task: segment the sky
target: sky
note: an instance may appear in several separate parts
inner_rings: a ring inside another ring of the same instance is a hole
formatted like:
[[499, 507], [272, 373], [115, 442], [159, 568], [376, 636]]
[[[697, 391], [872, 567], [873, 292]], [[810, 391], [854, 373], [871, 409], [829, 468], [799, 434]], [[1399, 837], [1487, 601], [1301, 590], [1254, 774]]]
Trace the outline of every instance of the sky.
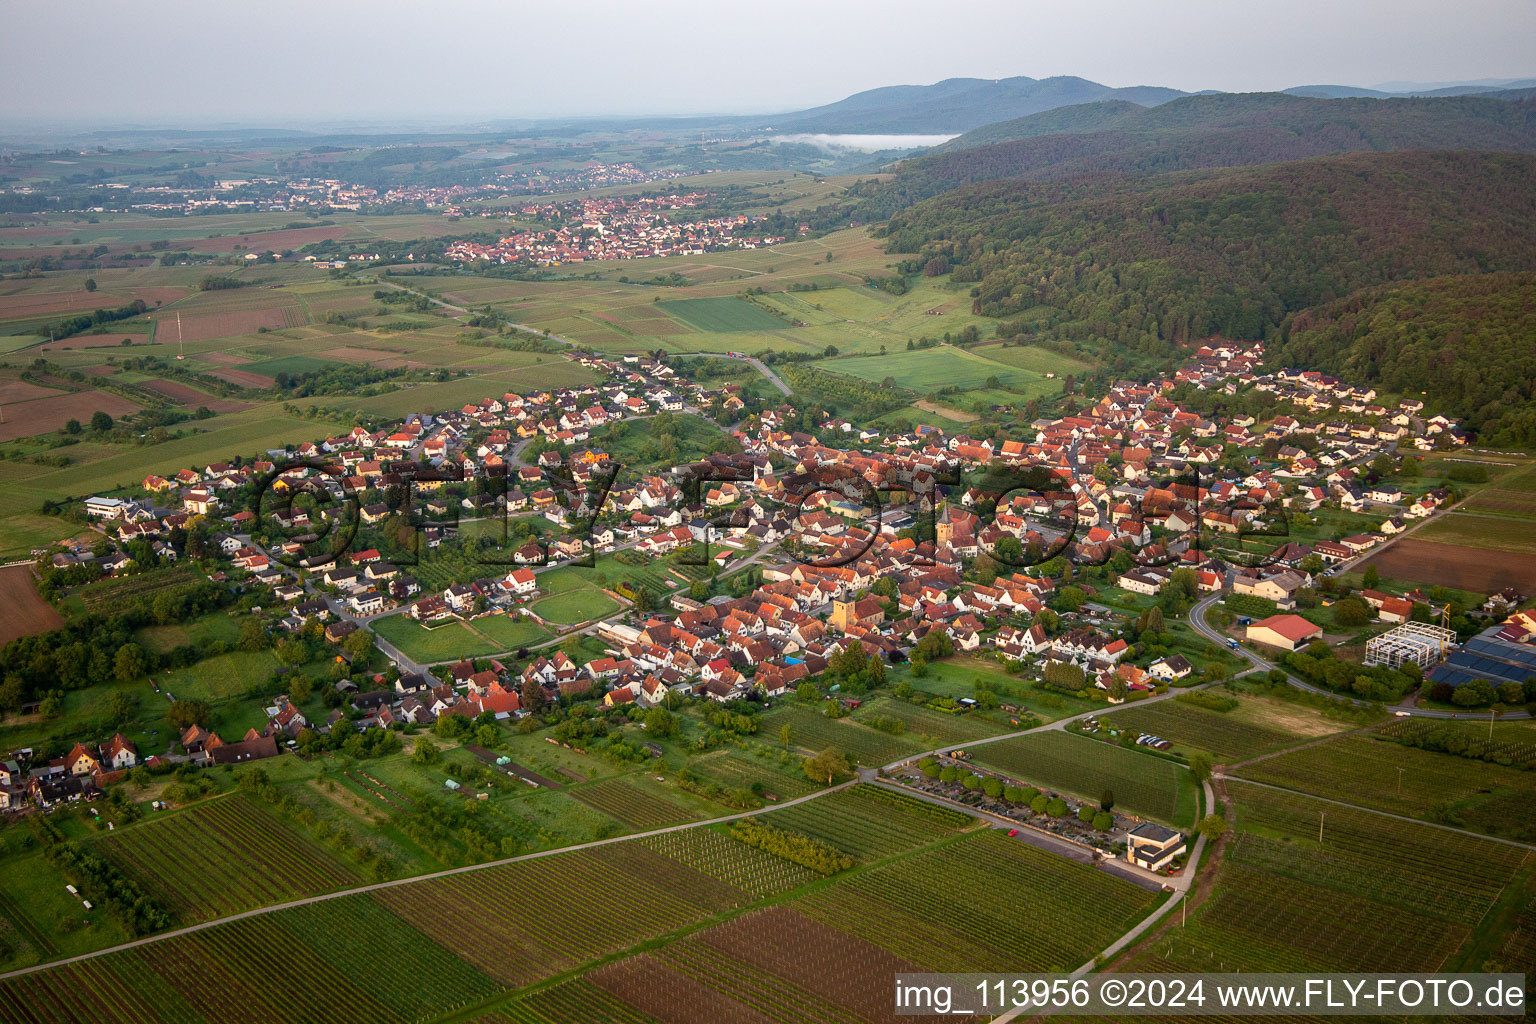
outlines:
[[1273, 4], [1242, 0], [972, 0], [952, 6], [939, 0], [776, 0], [748, 5], [730, 0], [263, 0], [253, 3], [200, 0], [6, 0], [0, 19], [0, 121], [81, 125], [183, 125], [341, 123], [467, 123], [491, 119], [642, 114], [765, 113], [810, 107], [881, 85], [929, 83], [947, 78], [1076, 75], [1113, 86], [1158, 85], [1190, 90], [1257, 91], [1309, 84], [1372, 85], [1388, 81], [1430, 82], [1536, 76], [1536, 2], [1525, 0], [1291, 0]]

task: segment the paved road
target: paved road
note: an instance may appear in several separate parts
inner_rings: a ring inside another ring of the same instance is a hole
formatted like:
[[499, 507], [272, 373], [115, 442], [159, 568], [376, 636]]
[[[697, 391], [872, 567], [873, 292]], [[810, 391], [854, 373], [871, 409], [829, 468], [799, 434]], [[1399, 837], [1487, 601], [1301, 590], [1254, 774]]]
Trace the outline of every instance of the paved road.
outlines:
[[697, 355], [714, 358], [731, 359], [747, 362], [768, 379], [783, 395], [788, 396], [792, 394], [792, 389], [772, 370], [756, 357], [726, 353], [697, 353]]
[[[1200, 600], [1190, 610], [1190, 624], [1200, 634], [1223, 648], [1227, 648], [1226, 638], [1206, 621], [1205, 614], [1223, 595], [1217, 591]], [[1390, 706], [1390, 710], [1419, 717], [1443, 719], [1487, 720], [1491, 712], [1468, 711], [1456, 712], [1402, 704]], [[1341, 695], [1325, 688], [1317, 686], [1286, 672], [1286, 678], [1290, 685], [1303, 691], [1360, 707], [1378, 706], [1386, 710], [1389, 706]], [[1286, 670], [1244, 646], [1240, 646], [1233, 652], [1250, 663], [1250, 668], [1237, 675], [1244, 675], [1254, 671]], [[1522, 719], [1532, 717], [1526, 711], [1510, 711], [1500, 714], [1499, 719]]]

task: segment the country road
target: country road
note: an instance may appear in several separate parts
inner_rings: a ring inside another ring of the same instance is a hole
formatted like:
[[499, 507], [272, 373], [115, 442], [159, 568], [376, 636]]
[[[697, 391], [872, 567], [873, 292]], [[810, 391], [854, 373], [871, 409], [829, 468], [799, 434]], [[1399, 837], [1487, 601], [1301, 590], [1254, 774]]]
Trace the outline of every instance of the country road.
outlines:
[[[1428, 718], [1471, 720], [1488, 720], [1490, 712], [1467, 711], [1457, 712], [1406, 705], [1387, 705], [1343, 695], [1300, 679], [1286, 671], [1286, 678], [1291, 686], [1303, 691], [1360, 707], [1378, 706], [1393, 712]], [[1189, 615], [1191, 626], [1203, 636], [1224, 649], [1229, 649], [1248, 662], [1250, 667], [1237, 675], [1242, 675], [1254, 671], [1271, 671], [1283, 668], [1245, 646], [1230, 649], [1224, 636], [1206, 621], [1206, 613], [1224, 595], [1220, 590], [1202, 599], [1191, 607]], [[1530, 713], [1525, 711], [1511, 711], [1500, 714], [1500, 720], [1530, 718]]]

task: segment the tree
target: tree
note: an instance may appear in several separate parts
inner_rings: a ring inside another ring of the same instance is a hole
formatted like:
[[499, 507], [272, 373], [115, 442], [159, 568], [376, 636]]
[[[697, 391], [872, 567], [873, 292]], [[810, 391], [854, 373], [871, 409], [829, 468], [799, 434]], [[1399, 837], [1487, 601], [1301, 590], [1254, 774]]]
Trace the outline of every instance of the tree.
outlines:
[[1366, 625], [1371, 621], [1371, 608], [1362, 598], [1351, 596], [1339, 600], [1334, 606], [1334, 613], [1336, 621], [1342, 626], [1355, 627]]
[[416, 741], [412, 757], [414, 763], [420, 765], [431, 765], [439, 759], [439, 749], [424, 737]]
[[95, 292], [97, 289], [97, 283], [94, 278], [87, 278], [84, 283], [85, 290], [88, 292]]
[[798, 700], [804, 703], [812, 703], [819, 699], [820, 694], [816, 684], [810, 681], [805, 681], [798, 686], [796, 692], [796, 696]]
[[478, 727], [475, 734], [477, 742], [481, 747], [492, 748], [498, 745], [500, 740], [499, 730], [494, 725], [485, 724]]
[[129, 642], [119, 647], [114, 658], [114, 674], [120, 681], [129, 682], [144, 676], [149, 670], [149, 661], [143, 649], [136, 642]]
[[296, 675], [289, 687], [289, 700], [296, 705], [301, 705], [309, 701], [312, 691], [312, 685], [308, 676]]
[[1217, 813], [1212, 813], [1201, 819], [1197, 826], [1197, 830], [1209, 841], [1214, 842], [1229, 830], [1230, 826], [1222, 815]]
[[71, 435], [77, 435], [83, 432], [83, 427], [78, 419], [71, 418], [67, 420], [64, 429], [65, 433]]
[[824, 777], [828, 786], [832, 785], [836, 777], [850, 771], [847, 758], [834, 748], [828, 748], [821, 752], [806, 758], [803, 763], [804, 771], [810, 780], [820, 782]]
[[1107, 812], [1112, 810], [1115, 800], [1113, 792], [1109, 789], [1105, 789], [1101, 794], [1099, 803], [1101, 810]]
[[535, 678], [531, 677], [524, 681], [521, 692], [521, 703], [522, 709], [530, 713], [534, 713], [543, 707], [545, 703], [545, 695], [541, 682]]
[[792, 724], [786, 722], [781, 727], [779, 735], [782, 744], [786, 750], [791, 746], [793, 734]]
[[1058, 611], [1068, 611], [1075, 612], [1080, 610], [1086, 598], [1084, 591], [1074, 586], [1068, 586], [1061, 589], [1056, 596], [1053, 604]]
[[253, 616], [242, 622], [238, 644], [242, 650], [253, 651], [264, 650], [270, 646], [270, 637], [264, 624], [260, 618]]
[[649, 736], [660, 739], [672, 737], [678, 733], [678, 725], [676, 717], [667, 709], [660, 707], [655, 707], [646, 712], [644, 722], [646, 731]]
[[194, 724], [205, 726], [211, 719], [211, 710], [206, 701], [195, 699], [179, 699], [172, 703], [165, 716], [168, 721], [182, 731]]
[[130, 693], [118, 689], [111, 694], [108, 705], [108, 717], [114, 728], [120, 727], [133, 717], [137, 709], [137, 698]]
[[90, 425], [92, 430], [98, 432], [104, 432], [110, 430], [113, 425], [113, 420], [111, 416], [104, 411], [98, 410], [91, 416]]
[[1212, 765], [1210, 757], [1206, 753], [1196, 752], [1189, 757], [1189, 767], [1191, 774], [1197, 783], [1203, 785], [1212, 777]]
[[1379, 585], [1380, 579], [1379, 571], [1375, 565], [1368, 565], [1363, 576], [1363, 586], [1368, 589], [1374, 589]]
[[343, 647], [351, 658], [354, 665], [366, 665], [372, 654], [374, 646], [373, 634], [369, 631], [364, 629], [358, 629], [349, 635], [343, 642]]

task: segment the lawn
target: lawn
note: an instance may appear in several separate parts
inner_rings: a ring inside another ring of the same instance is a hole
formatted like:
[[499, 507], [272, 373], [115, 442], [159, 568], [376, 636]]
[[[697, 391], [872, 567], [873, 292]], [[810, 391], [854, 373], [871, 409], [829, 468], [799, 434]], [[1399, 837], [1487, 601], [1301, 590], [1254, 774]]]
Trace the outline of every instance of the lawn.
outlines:
[[1019, 386], [1041, 379], [1038, 373], [1000, 364], [957, 347], [945, 346], [935, 348], [900, 351], [884, 356], [866, 356], [839, 358], [817, 364], [820, 369], [854, 376], [877, 383], [893, 378], [896, 386], [925, 394], [951, 385], [964, 390], [983, 387], [989, 379], [995, 378], [1004, 385]]
[[498, 614], [475, 619], [469, 625], [472, 630], [494, 643], [499, 651], [512, 651], [549, 639], [552, 633], [530, 620]]
[[594, 588], [584, 588], [544, 598], [532, 605], [531, 610], [545, 620], [561, 625], [570, 625], [602, 617], [620, 609], [619, 603], [601, 591]]
[[300, 355], [290, 355], [266, 359], [250, 363], [240, 364], [237, 368], [242, 371], [274, 377], [281, 372], [291, 376], [312, 373], [338, 364], [335, 361]]
[[498, 653], [499, 647], [473, 632], [460, 621], [449, 621], [429, 628], [402, 614], [375, 619], [369, 627], [414, 661], [431, 663], [487, 656]]
[[698, 298], [663, 301], [655, 304], [670, 315], [701, 331], [713, 333], [730, 333], [786, 329], [791, 325], [754, 303], [735, 297], [713, 298]]

